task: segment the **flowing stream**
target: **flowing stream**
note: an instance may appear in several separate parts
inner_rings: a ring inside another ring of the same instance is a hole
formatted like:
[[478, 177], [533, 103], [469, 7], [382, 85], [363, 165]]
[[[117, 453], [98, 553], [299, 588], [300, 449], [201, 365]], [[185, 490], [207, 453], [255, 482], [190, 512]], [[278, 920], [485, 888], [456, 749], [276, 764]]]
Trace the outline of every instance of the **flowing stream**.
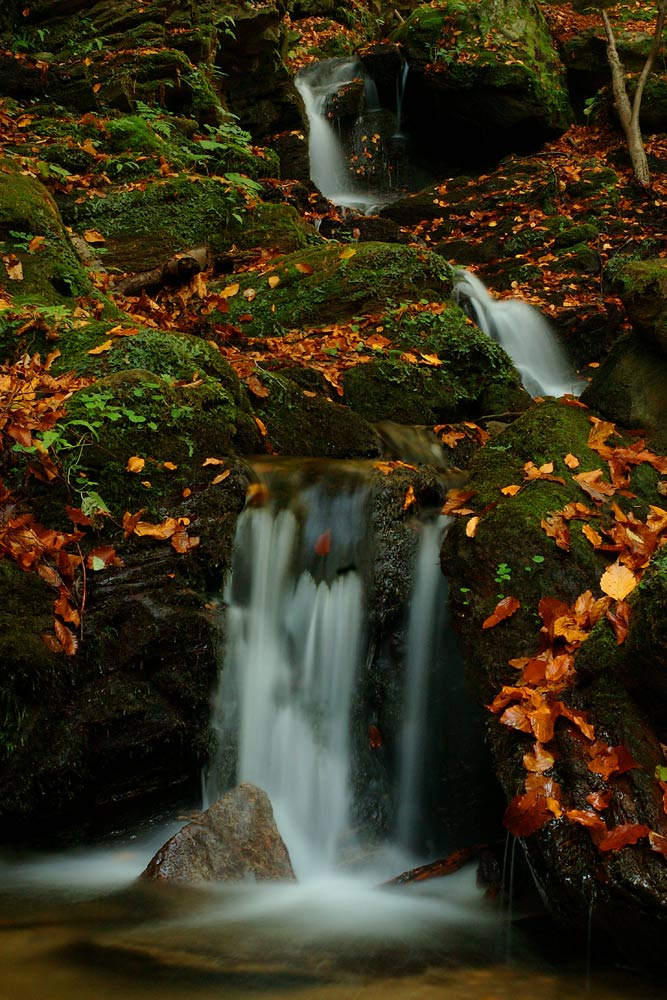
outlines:
[[[445, 581], [440, 577], [438, 553], [446, 523], [442, 517], [405, 519], [405, 531], [413, 533], [413, 577], [402, 614], [394, 621], [394, 666], [405, 675], [398, 688], [395, 760], [384, 759], [392, 781], [392, 819], [383, 839], [364, 840], [357, 798], [373, 797], [379, 773], [356, 759], [387, 748], [368, 749], [362, 692], [369, 668], [386, 671], [372, 609], [378, 574], [388, 571], [378, 558], [372, 491], [364, 463], [348, 463], [343, 469], [315, 463], [290, 476], [266, 476], [272, 499], [262, 507], [249, 507], [239, 520], [232, 574], [224, 597], [227, 605], [225, 664], [213, 711], [220, 747], [206, 777], [209, 797], [239, 778], [260, 782], [274, 798], [276, 816], [300, 877], [299, 884], [222, 884], [195, 888], [135, 881], [152, 854], [188, 817], [166, 817], [145, 828], [122, 832], [97, 847], [40, 856], [6, 852], [0, 855], [0, 1000], [220, 1000], [381, 1000], [530, 1000], [656, 998], [661, 994], [635, 977], [630, 981], [579, 965], [555, 973], [518, 927], [512, 931], [509, 962], [504, 912], [477, 887], [474, 865], [442, 879], [401, 887], [383, 887], [382, 882], [421, 860], [413, 851], [423, 845], [422, 828], [456, 810], [446, 799], [448, 783], [421, 781], [432, 768], [427, 749], [442, 736], [450, 751], [448, 767], [472, 787], [479, 776], [465, 732], [473, 728], [473, 744], [482, 742], [462, 699], [454, 641], [447, 623]], [[472, 842], [469, 830], [453, 834], [456, 846]], [[361, 726], [364, 741], [352, 736]]]

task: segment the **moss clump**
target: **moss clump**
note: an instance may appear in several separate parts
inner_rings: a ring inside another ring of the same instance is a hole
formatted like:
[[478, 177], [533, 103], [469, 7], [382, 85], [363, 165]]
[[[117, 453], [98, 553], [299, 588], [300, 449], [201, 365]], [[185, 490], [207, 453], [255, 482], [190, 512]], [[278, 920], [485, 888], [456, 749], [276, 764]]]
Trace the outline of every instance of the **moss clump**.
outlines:
[[[21, 173], [19, 169], [11, 160], [3, 158], [0, 162], [2, 170], [2, 183], [0, 187], [0, 241], [3, 254], [15, 254], [22, 266], [22, 276], [8, 283], [16, 302], [56, 304], [92, 291], [92, 286], [69, 241], [54, 200], [45, 188], [34, 178]], [[40, 243], [32, 244], [34, 237], [41, 237]]]
[[280, 454], [328, 458], [373, 457], [379, 455], [380, 449], [377, 436], [368, 422], [346, 407], [319, 396], [306, 396], [301, 388], [283, 375], [268, 375], [264, 373], [262, 379], [269, 392], [268, 396], [259, 400], [254, 408], [266, 426], [271, 447]]
[[[230, 310], [222, 321], [238, 322], [241, 315], [244, 333], [251, 336], [280, 335], [295, 327], [311, 328], [324, 323], [342, 321], [358, 314], [372, 314], [387, 306], [422, 298], [426, 301], [440, 301], [449, 297], [452, 287], [452, 269], [442, 258], [407, 247], [380, 243], [366, 243], [351, 247], [329, 246], [287, 255], [278, 262], [273, 270], [259, 277], [255, 274], [239, 276], [240, 292], [229, 300]], [[250, 303], [243, 293], [252, 288], [255, 294]], [[271, 288], [269, 278], [278, 277], [279, 283]]]

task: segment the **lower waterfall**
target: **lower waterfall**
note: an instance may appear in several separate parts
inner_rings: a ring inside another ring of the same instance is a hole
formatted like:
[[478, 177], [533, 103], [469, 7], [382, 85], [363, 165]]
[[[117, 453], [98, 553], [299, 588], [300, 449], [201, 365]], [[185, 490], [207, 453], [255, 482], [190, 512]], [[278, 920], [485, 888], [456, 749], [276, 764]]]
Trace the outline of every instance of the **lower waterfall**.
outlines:
[[[360, 852], [358, 831], [354, 829], [352, 793], [364, 795], [363, 784], [381, 784], [392, 803], [387, 840], [405, 850], [421, 849], [427, 839], [420, 825], [432, 806], [430, 789], [438, 782], [426, 780], [426, 743], [443, 723], [434, 687], [448, 669], [444, 634], [447, 588], [439, 567], [439, 551], [447, 520], [440, 515], [423, 524], [414, 518], [413, 579], [406, 606], [400, 612], [401, 655], [395, 667], [401, 703], [394, 733], [381, 734], [377, 726], [369, 725], [358, 687], [380, 638], [370, 635], [368, 623], [375, 573], [373, 529], [369, 526], [370, 481], [364, 472], [333, 485], [326, 477], [259, 507], [249, 506], [239, 519], [231, 577], [225, 593], [226, 616], [224, 661], [212, 719], [219, 747], [205, 777], [205, 799], [210, 803], [229, 785], [246, 780], [266, 790], [299, 878], [333, 869], [341, 860]], [[385, 775], [360, 778], [353, 756], [360, 739], [387, 741]]]

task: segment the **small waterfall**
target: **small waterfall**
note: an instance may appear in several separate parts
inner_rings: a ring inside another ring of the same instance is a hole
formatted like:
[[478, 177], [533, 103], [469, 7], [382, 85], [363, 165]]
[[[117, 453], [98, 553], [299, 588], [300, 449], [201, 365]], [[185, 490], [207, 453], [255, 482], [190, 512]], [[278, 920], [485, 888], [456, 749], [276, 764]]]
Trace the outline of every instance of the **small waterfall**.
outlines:
[[408, 61], [404, 61], [401, 66], [396, 82], [396, 136], [402, 135], [402, 125], [403, 105], [406, 86], [409, 69]]
[[480, 279], [470, 272], [461, 271], [452, 296], [485, 334], [500, 344], [509, 356], [520, 374], [524, 389], [533, 396], [561, 396], [567, 393], [578, 396], [586, 386], [586, 382], [574, 373], [556, 339], [546, 318], [530, 304], [518, 299], [499, 300], [492, 297]]
[[208, 772], [205, 789], [206, 801], [213, 801], [233, 778], [235, 749], [237, 757], [236, 780], [253, 782], [265, 789], [271, 798], [277, 821], [300, 875], [332, 867], [348, 826], [349, 796], [349, 734], [351, 697], [363, 647], [364, 587], [360, 573], [350, 566], [351, 553], [361, 544], [355, 534], [364, 524], [365, 494], [357, 489], [326, 497], [312, 486], [296, 497], [302, 512], [268, 507], [247, 509], [239, 519], [231, 579], [224, 599], [227, 606], [225, 662], [213, 712], [219, 751]]
[[338, 133], [328, 118], [328, 105], [331, 99], [342, 87], [363, 76], [363, 70], [358, 60], [344, 60], [332, 59], [310, 65], [299, 72], [295, 79], [295, 86], [303, 99], [309, 126], [309, 150], [311, 179], [325, 197], [336, 205], [347, 207], [357, 207], [365, 203], [363, 196], [359, 193], [344, 153]]
[[432, 686], [435, 672], [447, 667], [443, 660], [443, 644], [437, 640], [444, 632], [447, 609], [447, 582], [440, 569], [439, 554], [444, 534], [452, 519], [439, 517], [424, 524], [418, 549], [409, 610], [406, 649], [406, 666], [403, 722], [402, 726], [398, 798], [397, 835], [400, 846], [413, 850], [420, 846], [419, 823], [425, 805], [423, 776], [425, 772], [427, 736], [425, 721], [428, 717], [429, 698], [433, 696]]
[[[446, 676], [456, 714], [464, 715], [455, 690], [458, 682], [448, 665], [457, 663], [453, 637], [445, 637], [447, 588], [439, 567], [439, 551], [447, 521], [441, 517], [423, 522], [410, 519], [404, 523], [405, 537], [415, 554], [411, 595], [392, 628], [407, 622], [403, 668], [397, 660], [391, 698], [398, 697], [396, 731], [385, 733], [390, 750], [377, 758], [368, 747], [369, 706], [363, 698], [389, 679], [382, 674], [388, 665], [371, 666], [381, 638], [369, 625], [368, 596], [375, 590], [374, 573], [383, 572], [373, 531], [371, 480], [366, 466], [327, 462], [320, 477], [312, 472], [287, 479], [284, 467], [266, 474], [273, 495], [270, 505], [246, 508], [238, 521], [231, 577], [225, 592], [226, 617], [224, 662], [211, 721], [217, 735], [217, 752], [205, 778], [205, 800], [210, 804], [230, 785], [246, 780], [266, 789], [299, 878], [333, 870], [343, 851], [348, 855], [358, 844], [350, 825], [360, 801], [374, 802], [378, 766], [386, 768], [381, 779], [394, 806], [391, 826], [399, 848], [412, 851], [424, 848], [437, 824], [430, 820], [434, 799], [443, 795], [441, 752], [444, 732], [433, 706], [442, 702], [436, 678]], [[458, 761], [464, 741], [455, 732], [451, 750]], [[350, 797], [355, 786], [355, 810]], [[362, 829], [363, 840], [372, 833]]]

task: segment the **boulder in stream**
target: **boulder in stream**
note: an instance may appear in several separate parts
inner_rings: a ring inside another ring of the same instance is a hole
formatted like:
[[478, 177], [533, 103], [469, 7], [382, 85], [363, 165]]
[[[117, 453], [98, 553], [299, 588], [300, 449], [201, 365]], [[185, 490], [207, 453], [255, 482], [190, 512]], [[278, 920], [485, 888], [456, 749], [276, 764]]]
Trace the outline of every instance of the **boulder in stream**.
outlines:
[[223, 881], [237, 881], [248, 877], [258, 880], [295, 880], [294, 874], [288, 852], [275, 824], [271, 803], [265, 792], [252, 784], [244, 783], [227, 792], [216, 802], [167, 841], [151, 860], [140, 877], [144, 879], [188, 882]]

